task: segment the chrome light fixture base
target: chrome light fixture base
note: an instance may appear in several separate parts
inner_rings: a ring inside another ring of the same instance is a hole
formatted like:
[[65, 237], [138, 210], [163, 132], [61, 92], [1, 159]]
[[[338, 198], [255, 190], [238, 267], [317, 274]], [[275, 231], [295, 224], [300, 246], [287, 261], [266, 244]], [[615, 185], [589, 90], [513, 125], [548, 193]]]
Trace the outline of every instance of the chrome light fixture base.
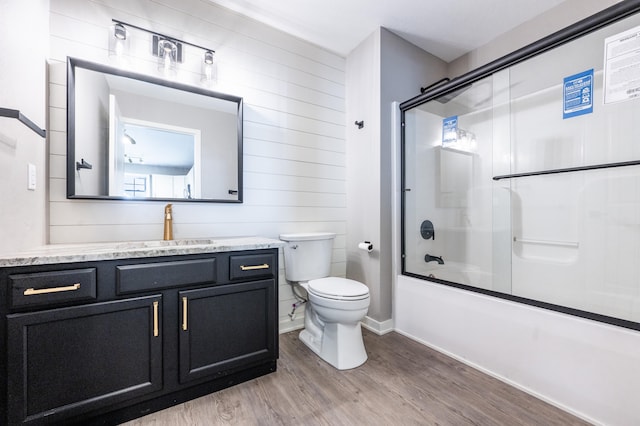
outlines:
[[183, 44], [179, 41], [162, 36], [158, 35], [152, 35], [152, 52], [153, 56], [160, 58], [164, 58], [167, 51], [160, 48], [160, 45], [165, 44], [172, 44], [175, 48], [175, 62], [180, 63], [184, 63], [183, 48]]

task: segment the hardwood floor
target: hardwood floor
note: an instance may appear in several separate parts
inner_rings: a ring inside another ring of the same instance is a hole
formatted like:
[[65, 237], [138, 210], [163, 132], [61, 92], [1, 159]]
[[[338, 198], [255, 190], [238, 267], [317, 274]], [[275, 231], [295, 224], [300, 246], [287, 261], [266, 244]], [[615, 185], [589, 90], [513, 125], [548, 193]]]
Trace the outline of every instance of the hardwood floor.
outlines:
[[459, 362], [396, 333], [379, 336], [363, 330], [369, 360], [362, 366], [352, 370], [338, 371], [320, 359], [298, 340], [296, 332], [280, 335], [280, 358], [277, 372], [126, 423], [130, 426], [157, 425], [428, 425], [583, 425], [587, 423], [550, 405]]

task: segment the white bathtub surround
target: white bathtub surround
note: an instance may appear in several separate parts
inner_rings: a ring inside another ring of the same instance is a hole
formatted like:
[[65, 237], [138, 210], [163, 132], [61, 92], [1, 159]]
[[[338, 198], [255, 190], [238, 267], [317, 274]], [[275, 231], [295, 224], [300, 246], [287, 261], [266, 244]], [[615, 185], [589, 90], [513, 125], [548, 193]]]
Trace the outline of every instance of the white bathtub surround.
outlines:
[[404, 276], [398, 276], [396, 286], [395, 318], [397, 331], [507, 382], [594, 424], [627, 425], [640, 423], [640, 412], [637, 407], [637, 397], [640, 393], [640, 333], [630, 330], [556, 312], [533, 307]]

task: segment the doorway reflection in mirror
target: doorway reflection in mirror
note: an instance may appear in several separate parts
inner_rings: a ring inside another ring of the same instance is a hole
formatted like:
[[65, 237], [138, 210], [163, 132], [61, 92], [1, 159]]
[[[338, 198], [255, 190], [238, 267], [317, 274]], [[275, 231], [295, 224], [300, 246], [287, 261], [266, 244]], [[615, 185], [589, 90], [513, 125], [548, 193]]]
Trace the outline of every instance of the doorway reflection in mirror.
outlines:
[[110, 166], [109, 195], [121, 195], [129, 197], [182, 198], [190, 199], [199, 197], [201, 176], [199, 157], [201, 138], [199, 129], [181, 128], [160, 123], [145, 122], [120, 116], [112, 122], [114, 127], [109, 131], [122, 137], [114, 137], [113, 156]]

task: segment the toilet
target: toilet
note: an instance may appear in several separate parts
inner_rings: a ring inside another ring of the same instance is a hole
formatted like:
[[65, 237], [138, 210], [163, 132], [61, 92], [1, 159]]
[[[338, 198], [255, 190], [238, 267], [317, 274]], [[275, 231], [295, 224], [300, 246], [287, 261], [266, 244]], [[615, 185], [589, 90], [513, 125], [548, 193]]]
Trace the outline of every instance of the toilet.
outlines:
[[335, 233], [318, 233], [281, 234], [279, 238], [285, 242], [284, 251], [285, 277], [289, 281], [304, 288], [309, 296], [305, 309], [304, 329], [299, 334], [300, 340], [321, 358], [339, 370], [351, 369], [360, 366], [368, 359], [363, 342], [360, 322], [367, 313], [370, 301], [368, 286], [354, 280], [329, 276], [334, 237]]

